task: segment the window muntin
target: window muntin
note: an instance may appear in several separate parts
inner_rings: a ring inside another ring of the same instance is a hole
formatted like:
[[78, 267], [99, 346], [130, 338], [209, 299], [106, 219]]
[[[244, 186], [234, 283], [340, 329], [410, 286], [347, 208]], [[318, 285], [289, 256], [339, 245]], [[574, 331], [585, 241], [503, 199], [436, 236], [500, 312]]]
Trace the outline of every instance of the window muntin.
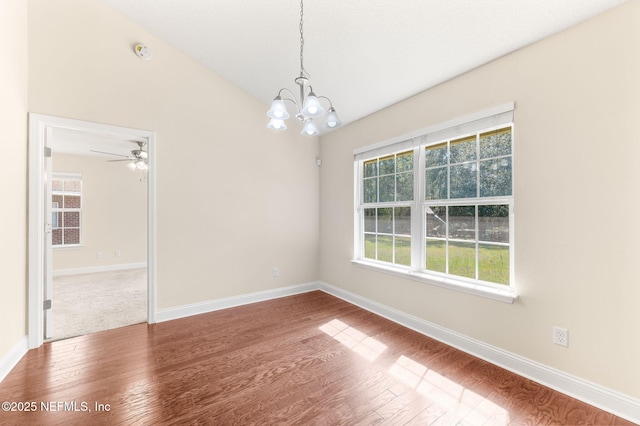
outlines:
[[81, 241], [82, 187], [82, 182], [80, 177], [70, 176], [54, 175], [52, 181], [52, 245], [55, 247], [80, 245]]
[[[414, 144], [414, 150], [387, 155], [377, 147], [380, 157], [374, 158], [359, 155], [361, 201], [357, 204], [360, 212], [360, 251], [356, 250], [358, 259], [403, 265], [415, 273], [423, 273], [425, 277], [470, 284], [478, 284], [495, 288], [507, 288], [513, 286], [513, 234], [513, 195], [512, 124], [506, 124], [492, 128], [485, 128], [467, 135], [455, 135], [450, 139], [437, 141], [427, 137]], [[405, 192], [398, 196], [399, 174], [404, 173], [398, 166], [398, 156], [415, 152], [415, 176], [422, 176], [415, 186], [411, 168], [411, 186], [414, 197]], [[397, 229], [397, 213], [393, 204], [407, 208], [410, 226], [399, 233]]]

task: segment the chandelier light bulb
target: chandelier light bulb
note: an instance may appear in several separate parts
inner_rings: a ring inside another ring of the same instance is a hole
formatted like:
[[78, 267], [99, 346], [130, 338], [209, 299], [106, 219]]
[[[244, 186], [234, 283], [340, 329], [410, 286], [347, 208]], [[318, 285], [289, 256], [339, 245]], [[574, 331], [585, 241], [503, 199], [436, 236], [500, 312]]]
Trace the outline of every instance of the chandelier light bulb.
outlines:
[[275, 130], [286, 130], [287, 128], [286, 124], [285, 124], [284, 120], [272, 118], [268, 124], [268, 128]]
[[268, 117], [272, 119], [285, 120], [289, 118], [289, 114], [287, 110], [284, 102], [280, 96], [277, 96], [272, 103], [271, 107], [267, 114]]
[[326, 122], [324, 126], [326, 128], [334, 128], [338, 127], [342, 124], [341, 123], [334, 108], [330, 107], [327, 114]]
[[320, 104], [319, 100], [312, 91], [311, 91], [304, 102], [302, 113], [304, 115], [307, 117], [317, 117], [323, 114], [324, 110]]
[[315, 136], [319, 134], [319, 132], [312, 119], [308, 118], [305, 122], [301, 133], [302, 135], [311, 136]]

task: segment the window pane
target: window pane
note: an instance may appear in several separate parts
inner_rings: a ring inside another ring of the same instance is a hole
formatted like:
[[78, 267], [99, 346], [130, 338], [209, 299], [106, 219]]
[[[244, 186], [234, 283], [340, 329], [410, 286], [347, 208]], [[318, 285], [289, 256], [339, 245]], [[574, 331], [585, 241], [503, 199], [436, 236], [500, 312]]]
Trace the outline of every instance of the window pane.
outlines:
[[396, 156], [392, 155], [380, 159], [379, 162], [379, 175], [383, 175], [396, 173], [395, 172], [395, 157]]
[[62, 227], [62, 212], [53, 212], [52, 215], [52, 228], [55, 229]]
[[373, 177], [377, 176], [377, 167], [378, 163], [376, 158], [376, 160], [372, 160], [364, 162], [364, 176], [367, 177]]
[[448, 162], [448, 156], [447, 143], [443, 143], [441, 144], [435, 145], [425, 148], [426, 168], [437, 166], [446, 166]]
[[425, 199], [429, 200], [440, 199], [446, 199], [448, 195], [447, 192], [447, 167], [439, 167], [441, 168], [428, 169], [426, 170], [425, 187]]
[[475, 243], [449, 242], [449, 273], [455, 275], [475, 279], [475, 258], [476, 260], [475, 251]]
[[395, 229], [395, 234], [411, 235], [411, 207], [398, 207], [394, 209]]
[[488, 158], [509, 155], [511, 155], [511, 127], [507, 128], [499, 129], [491, 132], [487, 132], [480, 135], [480, 158]]
[[413, 172], [409, 172], [407, 173], [403, 173], [396, 175], [397, 179], [397, 186], [396, 190], [397, 192], [396, 197], [396, 201], [408, 201], [413, 200]]
[[62, 243], [62, 230], [63, 229], [60, 228], [52, 230], [52, 244], [55, 245], [61, 245]]
[[388, 262], [393, 262], [393, 236], [378, 236], [378, 244], [377, 248], [378, 252], [378, 260]]
[[476, 136], [471, 136], [455, 140], [450, 142], [450, 150], [451, 164], [465, 162], [467, 161], [476, 160]]
[[436, 206], [434, 207], [426, 207], [426, 237], [446, 238], [446, 206]]
[[53, 196], [52, 194], [52, 207], [55, 208], [62, 208], [63, 204], [63, 196], [54, 194]]
[[407, 151], [409, 152], [400, 153], [396, 155], [396, 172], [398, 173], [408, 171], [413, 171], [413, 151]]
[[64, 229], [64, 243], [65, 245], [70, 244], [79, 244], [80, 240], [79, 236], [80, 234], [79, 229]]
[[66, 228], [79, 228], [80, 226], [80, 213], [78, 212], [64, 212], [63, 217], [63, 227]]
[[393, 224], [392, 220], [393, 208], [379, 208], [378, 211], [378, 233], [386, 233], [391, 234], [393, 231]]
[[380, 196], [379, 202], [390, 202], [395, 201], [395, 175], [389, 175], [387, 176], [381, 176], [379, 179], [380, 191], [379, 198]]
[[509, 259], [509, 247], [505, 246], [500, 246], [488, 244], [479, 244], [479, 279], [499, 284], [509, 284], [509, 268], [510, 264]]
[[398, 264], [409, 266], [411, 265], [411, 238], [407, 237], [395, 237], [395, 263]]
[[449, 206], [449, 238], [475, 241], [476, 236], [475, 233], [475, 206]]
[[436, 240], [426, 239], [426, 269], [428, 270], [445, 273], [446, 271], [446, 245], [445, 241], [441, 240]]
[[64, 199], [64, 208], [80, 208], [81, 206], [81, 197], [77, 195], [71, 195], [65, 194]]
[[501, 196], [509, 196], [512, 192], [512, 164], [511, 157], [490, 160], [485, 160], [480, 162], [480, 197]]
[[377, 178], [364, 179], [364, 203], [370, 203], [377, 202]]
[[482, 205], [478, 207], [478, 216], [479, 240], [482, 241], [508, 243], [509, 241], [509, 205]]
[[476, 171], [477, 163], [468, 163], [464, 164], [451, 166], [450, 171], [450, 198], [454, 199], [459, 198], [468, 198], [477, 196], [477, 175]]
[[81, 188], [81, 182], [77, 180], [66, 180], [68, 181], [64, 181], [64, 191], [67, 192], [80, 192]]
[[365, 235], [365, 245], [364, 254], [365, 258], [374, 259], [376, 259], [376, 235]]
[[375, 233], [376, 231], [376, 209], [365, 209], [364, 212], [364, 231], [366, 232], [370, 232]]
[[63, 191], [64, 187], [63, 182], [62, 180], [53, 180], [52, 183], [52, 190], [55, 191]]

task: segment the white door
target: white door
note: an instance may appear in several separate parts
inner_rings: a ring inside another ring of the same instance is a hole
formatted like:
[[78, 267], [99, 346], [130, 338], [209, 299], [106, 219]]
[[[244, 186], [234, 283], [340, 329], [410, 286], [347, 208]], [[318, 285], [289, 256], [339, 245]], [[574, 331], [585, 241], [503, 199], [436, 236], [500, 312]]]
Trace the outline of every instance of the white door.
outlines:
[[53, 294], [53, 275], [52, 238], [52, 231], [54, 223], [52, 208], [52, 153], [49, 147], [51, 132], [47, 130], [44, 153], [45, 157], [44, 162], [44, 194], [45, 198], [44, 202], [45, 212], [44, 211], [45, 226], [44, 269], [44, 284], [43, 288], [44, 312], [43, 316], [44, 322], [44, 339], [48, 339], [52, 338], [53, 330], [52, 306]]

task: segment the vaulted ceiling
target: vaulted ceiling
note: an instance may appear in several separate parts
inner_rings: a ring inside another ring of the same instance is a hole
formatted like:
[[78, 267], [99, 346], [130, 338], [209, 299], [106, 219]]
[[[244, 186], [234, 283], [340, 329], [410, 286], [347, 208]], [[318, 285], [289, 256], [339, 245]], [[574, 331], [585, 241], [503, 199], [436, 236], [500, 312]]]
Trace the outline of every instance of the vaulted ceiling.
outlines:
[[[308, 0], [304, 5], [304, 65], [316, 94], [330, 97], [343, 122], [349, 123], [470, 70], [576, 24], [620, 4], [625, 0], [352, 0], [330, 1]], [[298, 89], [292, 80], [299, 75], [300, 38], [299, 33], [300, 3], [296, 0], [99, 0], [263, 102], [266, 110], [280, 88]]]

